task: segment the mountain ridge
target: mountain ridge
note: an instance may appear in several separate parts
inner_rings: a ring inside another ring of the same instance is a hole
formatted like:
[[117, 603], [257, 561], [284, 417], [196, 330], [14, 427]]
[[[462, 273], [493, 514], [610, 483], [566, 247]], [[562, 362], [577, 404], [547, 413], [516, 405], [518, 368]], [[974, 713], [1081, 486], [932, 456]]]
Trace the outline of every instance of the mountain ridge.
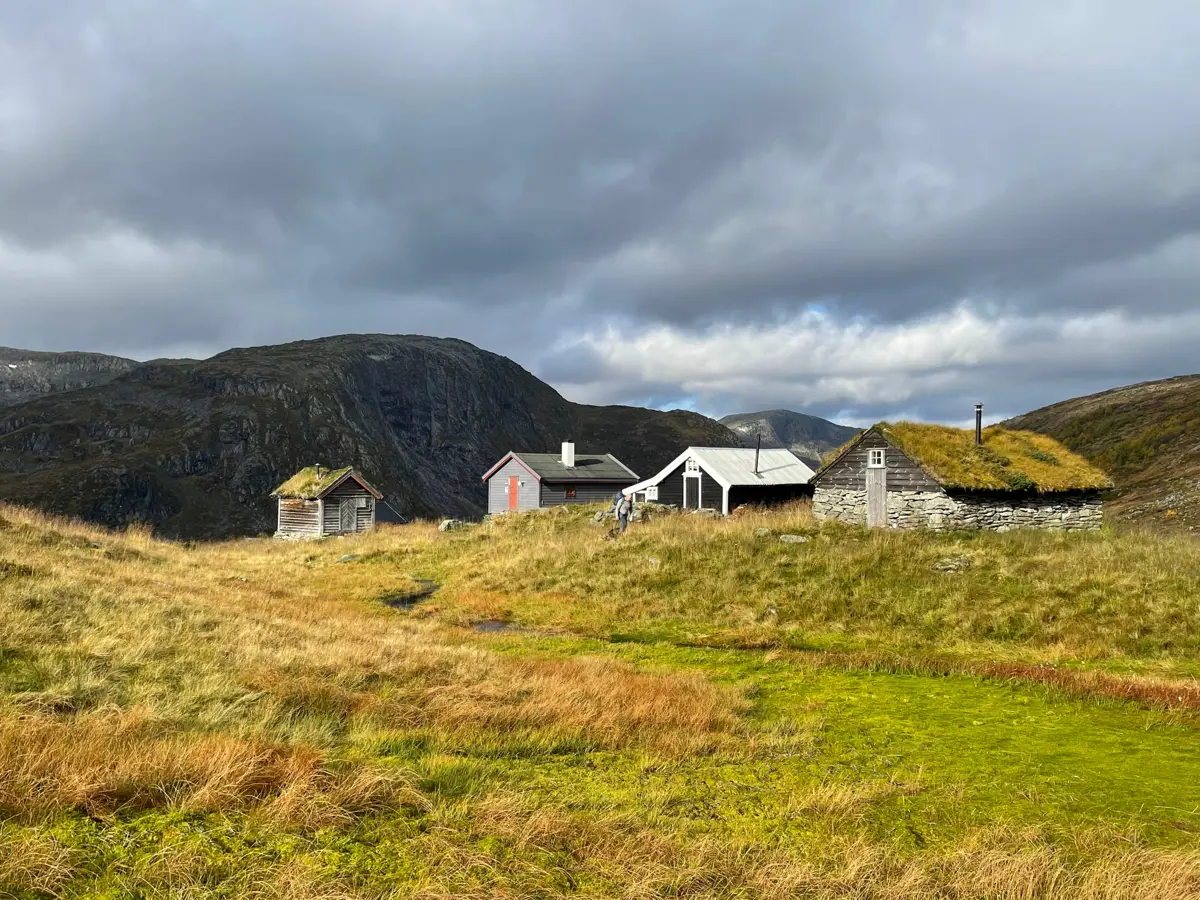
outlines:
[[1111, 473], [1117, 490], [1108, 507], [1115, 517], [1172, 529], [1200, 530], [1200, 373], [1132, 384], [1058, 402], [1009, 419], [1003, 425], [1046, 433]]
[[744, 446], [754, 447], [761, 435], [763, 448], [790, 450], [812, 468], [818, 468], [822, 457], [828, 451], [841, 445], [858, 433], [859, 429], [832, 422], [826, 419], [785, 409], [774, 409], [749, 413], [731, 414], [723, 417], [718, 421], [738, 434]]
[[260, 347], [232, 348], [206, 360], [136, 362], [116, 376], [77, 388], [43, 393], [0, 409], [0, 498], [114, 526], [143, 520], [171, 537], [213, 537], [273, 530], [275, 515], [267, 494], [300, 467], [315, 463], [358, 466], [405, 516], [480, 516], [486, 504], [480, 475], [508, 450], [556, 450], [563, 440], [574, 439], [582, 452], [611, 451], [639, 473], [650, 474], [689, 444], [737, 445], [734, 433], [695, 412], [575, 405], [513, 361], [457, 339], [378, 334], [346, 335]]

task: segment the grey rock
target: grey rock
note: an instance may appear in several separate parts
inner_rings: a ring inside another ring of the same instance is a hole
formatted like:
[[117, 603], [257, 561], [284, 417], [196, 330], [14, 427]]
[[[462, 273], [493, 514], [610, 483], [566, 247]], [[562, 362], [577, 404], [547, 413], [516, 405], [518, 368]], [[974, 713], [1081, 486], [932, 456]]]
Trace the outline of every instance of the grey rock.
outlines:
[[809, 541], [809, 538], [801, 535], [791, 534], [782, 534], [778, 537], [780, 541], [786, 543], [805, 543]]
[[755, 537], [760, 538], [769, 537], [774, 532], [769, 528], [763, 527], [759, 527], [754, 530]]
[[354, 561], [360, 559], [360, 555], [356, 554], [345, 554], [336, 561], [339, 563], [345, 563]]
[[460, 530], [466, 527], [467, 523], [458, 519], [445, 519], [439, 524], [438, 529], [439, 532], [446, 532]]
[[950, 573], [962, 571], [970, 567], [972, 563], [970, 557], [946, 557], [935, 562], [932, 568], [936, 571]]

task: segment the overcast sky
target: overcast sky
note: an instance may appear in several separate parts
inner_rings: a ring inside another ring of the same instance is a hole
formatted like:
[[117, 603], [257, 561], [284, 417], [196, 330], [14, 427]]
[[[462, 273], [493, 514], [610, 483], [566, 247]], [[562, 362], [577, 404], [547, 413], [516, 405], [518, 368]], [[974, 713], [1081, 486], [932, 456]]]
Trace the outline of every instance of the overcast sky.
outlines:
[[0, 3], [0, 344], [35, 349], [89, 349], [146, 359], [349, 332], [413, 332], [460, 337], [513, 358], [575, 400], [695, 408], [713, 415], [779, 406], [860, 422], [888, 415], [961, 422], [981, 399], [993, 418], [1109, 386], [1200, 370], [1200, 3], [1190, 0], [1130, 3], [1029, 0], [602, 0], [5, 0]]

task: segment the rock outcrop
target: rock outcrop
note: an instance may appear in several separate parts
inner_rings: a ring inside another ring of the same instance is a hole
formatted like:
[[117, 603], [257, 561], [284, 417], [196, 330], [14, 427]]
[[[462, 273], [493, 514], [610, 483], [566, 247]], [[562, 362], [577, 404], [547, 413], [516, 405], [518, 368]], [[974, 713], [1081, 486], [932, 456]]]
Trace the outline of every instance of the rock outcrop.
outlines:
[[509, 449], [555, 450], [568, 438], [582, 449], [611, 451], [637, 472], [653, 473], [689, 444], [737, 446], [737, 437], [718, 423], [691, 412], [574, 405], [513, 361], [461, 341], [415, 336], [349, 335], [275, 346], [231, 350], [204, 361], [114, 362], [106, 369], [100, 358], [92, 381], [78, 387], [64, 375], [57, 387], [0, 410], [0, 499], [116, 526], [141, 520], [172, 536], [212, 537], [273, 531], [275, 509], [268, 492], [307, 464], [355, 465], [405, 518], [479, 518], [487, 503], [480, 475]]
[[100, 354], [75, 352], [53, 353], [29, 351], [0, 347], [0, 408], [11, 406], [52, 393], [76, 390], [105, 384], [136, 367], [138, 363], [132, 360]]

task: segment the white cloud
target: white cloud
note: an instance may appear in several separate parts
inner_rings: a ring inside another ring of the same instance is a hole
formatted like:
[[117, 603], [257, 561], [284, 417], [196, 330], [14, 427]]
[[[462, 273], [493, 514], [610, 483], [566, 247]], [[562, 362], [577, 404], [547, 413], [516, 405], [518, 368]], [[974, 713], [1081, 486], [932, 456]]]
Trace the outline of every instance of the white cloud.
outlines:
[[582, 353], [600, 364], [587, 371], [587, 380], [566, 390], [568, 396], [589, 402], [608, 402], [624, 396], [662, 392], [673, 386], [703, 409], [719, 414], [777, 405], [795, 408], [838, 409], [852, 419], [856, 410], [884, 408], [917, 410], [922, 399], [959, 397], [960, 406], [970, 397], [989, 394], [999, 399], [1005, 414], [1015, 414], [1037, 404], [1022, 400], [1021, 390], [1036, 378], [1055, 378], [1074, 373], [1112, 373], [1113, 378], [1149, 359], [1184, 359], [1200, 331], [1200, 310], [1144, 317], [1116, 311], [1086, 312], [1065, 316], [1005, 317], [964, 303], [947, 312], [912, 322], [882, 324], [860, 319], [842, 322], [827, 312], [810, 311], [776, 325], [723, 325], [696, 332], [663, 325], [640, 331], [636, 326], [612, 326], [554, 350], [559, 359]]

